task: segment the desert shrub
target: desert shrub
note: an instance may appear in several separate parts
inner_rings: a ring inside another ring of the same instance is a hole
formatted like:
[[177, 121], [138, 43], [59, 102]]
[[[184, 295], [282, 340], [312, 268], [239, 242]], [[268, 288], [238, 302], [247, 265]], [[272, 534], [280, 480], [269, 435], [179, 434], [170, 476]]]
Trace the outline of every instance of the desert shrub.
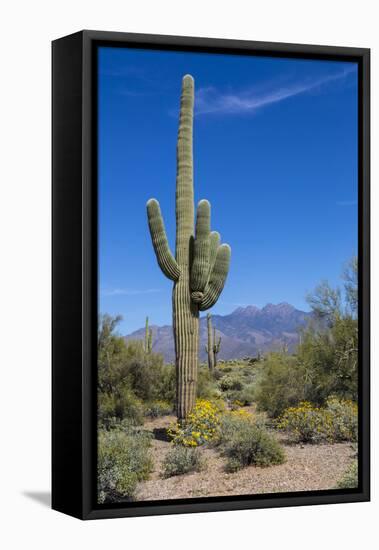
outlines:
[[297, 404], [304, 399], [304, 373], [302, 368], [294, 357], [278, 353], [270, 353], [264, 360], [261, 374], [257, 382], [255, 394], [255, 400], [259, 409], [265, 411], [272, 417], [277, 417], [286, 409]]
[[141, 402], [127, 386], [121, 386], [111, 394], [104, 392], [99, 392], [98, 397], [98, 417], [100, 424], [106, 425], [113, 418], [120, 420], [126, 419], [131, 423], [135, 425], [139, 425], [143, 423], [143, 414], [144, 410]]
[[154, 401], [150, 402], [145, 405], [145, 416], [149, 417], [154, 418], [171, 414], [173, 410], [173, 406], [169, 402], [160, 400], [158, 401]]
[[201, 470], [204, 464], [204, 462], [198, 449], [174, 445], [166, 455], [163, 464], [163, 477], [169, 477]]
[[250, 405], [254, 402], [255, 394], [255, 388], [254, 384], [249, 384], [245, 386], [240, 391], [234, 390], [236, 391], [230, 391], [226, 392], [226, 396], [230, 402], [232, 407], [238, 407]]
[[139, 431], [133, 431], [113, 430], [111, 431], [99, 430], [98, 443], [98, 499], [99, 503], [108, 502], [116, 502], [121, 500], [133, 498], [138, 481], [147, 479], [152, 467], [152, 461], [149, 450], [151, 443], [151, 437], [147, 432]]
[[166, 367], [163, 362], [163, 358], [160, 354], [154, 353], [146, 354], [144, 350], [142, 341], [128, 341], [126, 347], [124, 358], [124, 370], [129, 384], [136, 396], [143, 400], [148, 401], [162, 398], [160, 391], [162, 386], [162, 381]]
[[332, 288], [327, 281], [322, 281], [307, 298], [313, 314], [313, 320], [303, 332], [302, 342], [298, 349], [299, 360], [305, 367], [308, 373], [308, 383], [306, 399], [321, 406], [330, 395], [336, 395], [344, 399], [356, 400], [358, 391], [358, 322], [357, 318], [358, 276], [358, 265], [357, 258], [353, 257], [342, 274], [343, 286]]
[[160, 376], [157, 382], [156, 393], [156, 398], [171, 403], [175, 403], [176, 389], [176, 380], [175, 365], [169, 364], [163, 367], [160, 373]]
[[287, 431], [292, 434], [295, 440], [301, 442], [310, 442], [315, 443], [323, 440], [327, 440], [330, 436], [331, 430], [331, 420], [330, 415], [324, 413], [326, 412], [314, 406], [310, 403], [305, 401], [300, 403], [297, 407], [292, 407], [288, 408], [284, 411], [277, 424], [278, 428]]
[[356, 458], [350, 465], [348, 469], [347, 469], [342, 477], [337, 483], [337, 488], [345, 489], [356, 488], [358, 487], [358, 461]]
[[255, 385], [253, 384], [248, 384], [243, 388], [239, 397], [239, 401], [245, 406], [247, 405], [251, 405], [254, 401], [255, 397]]
[[154, 353], [146, 354], [144, 350], [142, 341], [126, 341], [115, 333], [115, 329], [121, 318], [104, 315], [99, 318], [98, 345], [98, 381], [99, 403], [99, 420], [105, 422], [113, 417], [122, 418], [135, 418], [136, 423], [141, 422], [140, 400], [151, 402], [159, 400], [174, 401], [175, 391], [175, 370], [173, 365], [164, 365], [162, 355]]
[[325, 407], [327, 412], [331, 414], [332, 424], [332, 437], [334, 441], [351, 441], [356, 442], [358, 438], [358, 409], [357, 404], [349, 400], [340, 399], [336, 397], [332, 397], [327, 399]]
[[297, 442], [308, 442], [315, 443], [323, 441], [335, 442], [340, 441], [356, 441], [358, 427], [357, 406], [353, 402], [332, 398], [326, 401], [326, 407], [322, 408], [316, 407], [308, 402], [302, 402], [296, 407], [290, 407], [284, 411], [277, 424], [278, 428], [288, 431]]
[[223, 446], [232, 436], [235, 431], [243, 427], [242, 422], [248, 422], [263, 429], [266, 429], [266, 420], [264, 414], [250, 412], [243, 408], [236, 408], [225, 412], [221, 415], [219, 424], [217, 430], [217, 432], [211, 442], [211, 446], [216, 447]]
[[242, 411], [224, 415], [219, 431], [220, 435], [219, 443], [222, 453], [227, 459], [226, 470], [232, 472], [249, 465], [266, 466], [283, 463], [285, 459], [284, 451], [274, 436], [267, 431], [264, 426], [256, 422], [253, 416], [245, 411], [241, 410]]
[[215, 368], [213, 373], [213, 377], [215, 381], [219, 381], [224, 375], [223, 371], [221, 371], [218, 367], [216, 368]]
[[217, 386], [215, 380], [212, 375], [209, 371], [208, 367], [201, 367], [198, 372], [197, 385], [197, 397], [200, 399], [212, 399], [217, 393]]
[[261, 425], [262, 421], [262, 415], [254, 414], [245, 409], [240, 407], [236, 407], [222, 415], [219, 426], [218, 433], [218, 437], [219, 443], [224, 443], [232, 434], [234, 430], [240, 426], [239, 422], [243, 421]]
[[174, 444], [182, 445], [188, 447], [195, 447], [203, 444], [211, 440], [215, 437], [220, 421], [221, 414], [223, 410], [223, 404], [220, 402], [198, 399], [194, 408], [185, 421], [180, 422], [176, 422], [169, 427], [168, 434]]
[[344, 318], [336, 314], [331, 325], [325, 326], [313, 323], [303, 332], [302, 343], [298, 348], [298, 361], [303, 365], [306, 375], [305, 399], [322, 406], [330, 395], [336, 395], [341, 398], [346, 399], [356, 400], [358, 380], [357, 367], [358, 329], [356, 320], [348, 317]]
[[238, 399], [239, 395], [237, 391], [235, 398], [234, 396], [230, 401], [230, 409], [233, 411], [238, 410], [245, 405]]
[[242, 390], [243, 386], [243, 382], [238, 376], [234, 375], [226, 375], [221, 378], [219, 382], [220, 389], [225, 392], [231, 390], [235, 390], [239, 391]]
[[220, 377], [224, 375], [226, 373], [230, 373], [233, 371], [233, 367], [229, 364], [225, 363], [226, 364], [221, 364], [219, 362], [217, 368], [220, 372]]

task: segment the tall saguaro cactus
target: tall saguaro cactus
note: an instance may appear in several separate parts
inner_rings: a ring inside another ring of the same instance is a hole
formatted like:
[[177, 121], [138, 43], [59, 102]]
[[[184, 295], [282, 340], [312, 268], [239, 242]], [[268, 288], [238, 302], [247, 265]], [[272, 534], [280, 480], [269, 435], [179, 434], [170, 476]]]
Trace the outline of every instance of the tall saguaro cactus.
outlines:
[[146, 319], [145, 330], [145, 335], [144, 350], [146, 354], [150, 354], [152, 350], [152, 331], [151, 327], [149, 330], [149, 318], [147, 315]]
[[206, 350], [208, 357], [208, 365], [210, 372], [213, 372], [217, 364], [217, 356], [220, 350], [221, 344], [221, 336], [219, 336], [217, 340], [216, 335], [216, 328], [212, 328], [212, 320], [211, 315], [209, 312], [207, 315], [207, 337], [208, 335], [207, 342]]
[[221, 343], [221, 336], [218, 337], [217, 342], [216, 339], [216, 328], [214, 328], [213, 331], [213, 346], [214, 364], [214, 368], [216, 368], [217, 364], [217, 356], [220, 351]]
[[198, 362], [199, 311], [207, 310], [215, 304], [224, 286], [229, 269], [231, 250], [228, 244], [220, 244], [220, 234], [210, 231], [210, 203], [206, 200], [202, 200], [198, 203], [196, 215], [196, 224], [194, 228], [193, 151], [193, 135], [194, 79], [189, 75], [185, 75], [182, 82], [182, 88], [177, 149], [176, 204], [176, 253], [174, 257], [170, 250], [158, 200], [150, 199], [147, 204], [147, 215], [153, 245], [159, 266], [165, 275], [174, 282], [173, 293], [173, 324], [176, 360], [176, 387], [177, 391], [176, 404], [177, 416], [181, 420], [186, 418], [195, 404]]

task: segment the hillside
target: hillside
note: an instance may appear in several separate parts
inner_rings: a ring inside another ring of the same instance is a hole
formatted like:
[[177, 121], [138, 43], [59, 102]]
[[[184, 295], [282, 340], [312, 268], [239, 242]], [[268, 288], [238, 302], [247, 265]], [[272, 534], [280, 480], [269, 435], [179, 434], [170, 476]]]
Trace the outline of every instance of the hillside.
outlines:
[[[263, 352], [282, 348], [285, 344], [291, 352], [298, 342], [298, 328], [305, 325], [311, 314], [300, 310], [287, 303], [278, 304], [268, 304], [262, 308], [254, 306], [240, 307], [228, 315], [212, 315], [213, 326], [217, 329], [217, 335], [223, 337], [219, 359], [234, 359], [246, 356], [256, 356], [258, 351]], [[159, 326], [152, 325], [153, 337], [153, 351], [162, 353], [167, 362], [174, 362], [174, 343], [171, 325]], [[206, 355], [205, 349], [207, 336], [206, 315], [200, 319], [200, 359], [205, 361]], [[143, 339], [146, 329], [142, 328], [124, 337], [126, 340], [133, 339]]]

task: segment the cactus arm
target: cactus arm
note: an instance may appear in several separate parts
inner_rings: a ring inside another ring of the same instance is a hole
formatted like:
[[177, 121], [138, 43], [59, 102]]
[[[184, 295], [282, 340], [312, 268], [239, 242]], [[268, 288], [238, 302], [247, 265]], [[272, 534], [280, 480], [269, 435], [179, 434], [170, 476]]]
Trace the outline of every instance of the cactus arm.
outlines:
[[231, 251], [230, 246], [226, 244], [222, 244], [218, 249], [214, 266], [210, 276], [209, 281], [205, 290], [203, 299], [198, 308], [202, 311], [207, 310], [215, 304], [223, 289], [228, 273], [230, 262]]
[[201, 200], [198, 205], [197, 209], [196, 224], [196, 233], [194, 243], [193, 261], [191, 271], [191, 289], [193, 292], [191, 296], [194, 302], [201, 302], [203, 296], [203, 292], [207, 283], [209, 275], [210, 234], [210, 203], [206, 200]]
[[210, 242], [209, 263], [209, 272], [208, 276], [210, 275], [213, 269], [217, 254], [217, 251], [220, 245], [220, 241], [221, 239], [220, 234], [216, 231], [212, 231], [210, 235]]
[[214, 353], [217, 355], [219, 353], [221, 344], [221, 337], [218, 338], [217, 343], [216, 340], [216, 332], [214, 329]]
[[159, 265], [163, 273], [170, 279], [174, 281], [178, 280], [180, 273], [180, 269], [170, 250], [167, 238], [162, 215], [161, 212], [159, 202], [154, 199], [150, 199], [147, 203], [147, 213], [150, 232], [153, 246], [157, 259]]

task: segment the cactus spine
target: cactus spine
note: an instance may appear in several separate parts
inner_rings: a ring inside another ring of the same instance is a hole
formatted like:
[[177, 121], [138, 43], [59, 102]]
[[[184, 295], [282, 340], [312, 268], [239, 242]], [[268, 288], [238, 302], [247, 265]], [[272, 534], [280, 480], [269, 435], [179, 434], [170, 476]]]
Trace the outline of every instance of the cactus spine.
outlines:
[[144, 349], [146, 354], [150, 354], [152, 350], [152, 329], [149, 329], [149, 319], [150, 318], [146, 317], [145, 334], [145, 338]]
[[220, 244], [220, 234], [210, 231], [210, 203], [205, 200], [198, 202], [195, 229], [194, 223], [193, 156], [192, 145], [194, 93], [194, 79], [187, 74], [182, 80], [182, 88], [177, 149], [176, 204], [176, 253], [174, 257], [170, 250], [158, 201], [151, 198], [147, 204], [147, 212], [149, 227], [153, 245], [159, 266], [165, 275], [174, 282], [173, 293], [173, 324], [176, 360], [176, 412], [179, 420], [185, 419], [195, 405], [198, 361], [199, 311], [207, 310], [215, 304], [224, 286], [229, 268], [231, 250], [228, 244]]

